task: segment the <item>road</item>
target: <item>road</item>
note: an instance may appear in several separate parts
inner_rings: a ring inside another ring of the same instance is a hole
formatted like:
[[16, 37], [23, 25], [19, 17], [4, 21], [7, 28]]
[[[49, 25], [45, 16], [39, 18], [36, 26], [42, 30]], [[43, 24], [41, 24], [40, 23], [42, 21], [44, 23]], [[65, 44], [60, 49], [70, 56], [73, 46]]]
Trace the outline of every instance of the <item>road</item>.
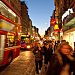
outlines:
[[[32, 51], [21, 51], [19, 56], [12, 61], [10, 65], [6, 67], [3, 71], [0, 72], [0, 75], [36, 75], [35, 72], [35, 62], [34, 53], [33, 55]], [[44, 67], [43, 65], [42, 72], [38, 75], [44, 75], [45, 73], [44, 74], [45, 70], [44, 72]]]

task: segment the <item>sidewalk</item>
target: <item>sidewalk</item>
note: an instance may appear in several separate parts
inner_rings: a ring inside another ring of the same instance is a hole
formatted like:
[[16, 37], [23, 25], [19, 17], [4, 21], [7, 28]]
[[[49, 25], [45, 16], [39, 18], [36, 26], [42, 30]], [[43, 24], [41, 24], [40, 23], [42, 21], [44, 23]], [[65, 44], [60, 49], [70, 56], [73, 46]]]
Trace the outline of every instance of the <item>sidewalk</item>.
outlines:
[[38, 75], [45, 75], [46, 71], [45, 70], [44, 64], [41, 71], [42, 72]]
[[45, 68], [43, 64], [41, 72], [42, 73], [36, 74], [36, 73], [35, 71], [35, 75], [46, 75], [44, 74], [46, 73]]
[[[21, 52], [19, 56], [15, 59], [13, 61], [6, 69], [1, 72], [0, 71], [0, 75], [36, 75], [35, 70], [35, 59], [33, 53], [30, 51], [23, 51], [25, 52]], [[44, 63], [40, 74], [37, 75], [45, 75]]]

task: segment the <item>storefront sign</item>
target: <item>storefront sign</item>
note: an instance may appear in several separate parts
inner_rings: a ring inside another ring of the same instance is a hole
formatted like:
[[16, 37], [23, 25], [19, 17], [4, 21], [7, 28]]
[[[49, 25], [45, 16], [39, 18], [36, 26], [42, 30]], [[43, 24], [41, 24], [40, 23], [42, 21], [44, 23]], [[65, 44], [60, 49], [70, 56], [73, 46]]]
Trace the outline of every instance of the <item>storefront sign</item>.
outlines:
[[56, 19], [55, 18], [51, 18], [50, 23], [51, 26], [54, 26], [56, 23]]
[[54, 30], [55, 32], [59, 32], [60, 30], [57, 23], [56, 25], [55, 23]]
[[62, 16], [62, 21], [63, 21], [65, 17], [66, 17], [72, 13], [74, 13], [72, 8], [70, 9], [68, 9]]
[[54, 29], [55, 30], [59, 29], [58, 24], [55, 24]]

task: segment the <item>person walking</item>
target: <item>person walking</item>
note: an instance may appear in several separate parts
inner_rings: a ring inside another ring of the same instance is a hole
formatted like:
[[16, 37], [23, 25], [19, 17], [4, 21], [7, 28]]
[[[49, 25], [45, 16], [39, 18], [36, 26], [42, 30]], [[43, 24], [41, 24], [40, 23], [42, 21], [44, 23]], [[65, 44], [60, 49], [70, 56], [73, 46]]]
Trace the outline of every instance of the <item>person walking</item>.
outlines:
[[52, 45], [48, 43], [50, 42], [45, 42], [43, 47], [44, 55], [44, 60], [45, 70], [47, 70], [50, 59], [53, 53], [53, 51], [51, 46]]
[[73, 50], [71, 46], [67, 43], [65, 42], [66, 43], [61, 43], [60, 45], [56, 50], [50, 61], [50, 63], [48, 67], [48, 69], [46, 73], [46, 75], [71, 75], [72, 71], [72, 65], [73, 67], [72, 62], [74, 61], [74, 57], [72, 57], [71, 53]]
[[33, 52], [35, 56], [35, 60], [36, 70], [36, 74], [39, 74], [41, 71], [42, 65], [43, 55], [43, 51], [41, 46], [39, 42], [37, 42], [37, 44], [33, 51]]
[[75, 75], [75, 51], [74, 49], [72, 57], [73, 55], [74, 59], [74, 60], [72, 64], [74, 65], [72, 67], [73, 73], [72, 75]]

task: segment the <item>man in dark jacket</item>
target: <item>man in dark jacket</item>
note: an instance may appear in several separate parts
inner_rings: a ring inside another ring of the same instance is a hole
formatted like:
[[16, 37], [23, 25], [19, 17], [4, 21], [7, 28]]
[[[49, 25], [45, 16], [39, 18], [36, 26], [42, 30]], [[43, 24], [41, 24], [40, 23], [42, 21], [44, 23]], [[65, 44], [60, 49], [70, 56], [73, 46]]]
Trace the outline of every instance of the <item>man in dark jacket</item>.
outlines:
[[44, 58], [45, 70], [47, 70], [47, 67], [51, 57], [53, 53], [52, 47], [48, 45], [50, 44], [47, 42], [45, 42], [43, 47], [44, 53]]

